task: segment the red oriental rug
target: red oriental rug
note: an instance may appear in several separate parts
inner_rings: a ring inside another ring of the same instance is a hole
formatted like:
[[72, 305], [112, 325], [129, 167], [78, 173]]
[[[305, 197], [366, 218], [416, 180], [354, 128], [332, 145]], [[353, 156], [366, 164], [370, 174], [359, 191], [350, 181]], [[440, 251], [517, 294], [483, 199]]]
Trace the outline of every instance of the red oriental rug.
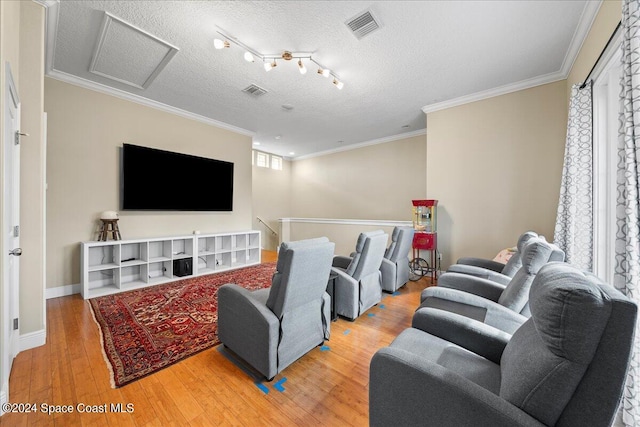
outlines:
[[119, 387], [150, 374], [219, 343], [217, 332], [217, 292], [220, 286], [227, 283], [235, 283], [249, 290], [265, 288], [270, 286], [276, 263], [272, 262], [240, 269], [182, 280], [175, 282], [112, 295], [89, 299], [94, 318], [99, 326], [106, 360], [111, 373], [111, 387]]

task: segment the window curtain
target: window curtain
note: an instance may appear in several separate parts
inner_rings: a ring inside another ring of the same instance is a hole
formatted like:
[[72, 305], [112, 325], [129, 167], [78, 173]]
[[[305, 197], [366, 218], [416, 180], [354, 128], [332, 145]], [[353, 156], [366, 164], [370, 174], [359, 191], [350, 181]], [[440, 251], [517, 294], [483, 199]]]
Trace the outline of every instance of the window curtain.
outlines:
[[[624, 0], [622, 8], [622, 69], [620, 103], [620, 122], [618, 142], [616, 222], [614, 286], [640, 305], [640, 234], [639, 229], [640, 213], [639, 188], [640, 176], [640, 11], [640, 2], [636, 0]], [[636, 329], [635, 341], [632, 351], [632, 357], [624, 392], [622, 410], [622, 421], [627, 426], [640, 426], [640, 330]]]
[[573, 85], [569, 107], [567, 133], [559, 202], [554, 235], [554, 243], [564, 250], [566, 257], [566, 261], [582, 269], [591, 271], [593, 262], [593, 156], [592, 87], [590, 82], [582, 88], [580, 84]]

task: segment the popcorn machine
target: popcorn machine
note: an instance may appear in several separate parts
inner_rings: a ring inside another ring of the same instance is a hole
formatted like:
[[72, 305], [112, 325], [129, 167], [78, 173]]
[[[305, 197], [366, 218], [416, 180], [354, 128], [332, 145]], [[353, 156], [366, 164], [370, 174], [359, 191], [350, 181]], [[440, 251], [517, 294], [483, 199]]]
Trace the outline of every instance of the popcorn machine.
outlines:
[[[415, 231], [412, 245], [413, 249], [413, 258], [410, 262], [410, 276], [412, 280], [417, 280], [430, 272], [432, 281], [436, 281], [437, 241], [437, 208], [438, 200], [412, 200], [413, 208], [413, 226]], [[430, 252], [429, 258], [431, 263], [419, 256], [421, 250]]]

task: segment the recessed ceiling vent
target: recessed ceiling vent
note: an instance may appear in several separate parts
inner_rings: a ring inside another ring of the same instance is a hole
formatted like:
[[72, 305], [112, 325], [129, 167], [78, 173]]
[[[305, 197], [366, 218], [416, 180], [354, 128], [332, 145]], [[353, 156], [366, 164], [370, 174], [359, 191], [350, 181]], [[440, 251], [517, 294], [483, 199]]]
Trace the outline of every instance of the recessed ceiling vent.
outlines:
[[263, 95], [269, 92], [265, 89], [254, 84], [252, 84], [242, 90], [244, 92], [255, 97], [258, 97]]
[[354, 35], [359, 40], [366, 36], [370, 34], [381, 27], [378, 21], [377, 22], [371, 11], [368, 10], [361, 13], [347, 21], [345, 23], [350, 29]]

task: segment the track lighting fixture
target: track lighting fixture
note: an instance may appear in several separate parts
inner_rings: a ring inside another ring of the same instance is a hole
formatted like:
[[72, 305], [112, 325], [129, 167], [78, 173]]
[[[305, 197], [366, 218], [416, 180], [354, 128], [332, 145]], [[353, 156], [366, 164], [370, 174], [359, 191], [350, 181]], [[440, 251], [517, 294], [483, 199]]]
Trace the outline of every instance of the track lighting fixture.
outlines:
[[231, 43], [235, 44], [245, 50], [244, 59], [248, 62], [255, 62], [256, 57], [262, 60], [265, 71], [270, 71], [277, 66], [277, 59], [288, 61], [293, 59], [297, 59], [298, 70], [303, 75], [307, 73], [307, 68], [303, 60], [311, 62], [318, 66], [317, 74], [319, 74], [326, 78], [333, 76], [333, 83], [338, 89], [342, 89], [344, 84], [335, 73], [326, 68], [313, 58], [310, 53], [298, 53], [284, 50], [282, 54], [262, 54], [244, 44], [235, 38], [227, 36], [222, 30], [216, 29], [217, 33], [221, 35], [225, 40], [214, 38], [214, 47], [219, 50], [225, 48], [229, 48]]

